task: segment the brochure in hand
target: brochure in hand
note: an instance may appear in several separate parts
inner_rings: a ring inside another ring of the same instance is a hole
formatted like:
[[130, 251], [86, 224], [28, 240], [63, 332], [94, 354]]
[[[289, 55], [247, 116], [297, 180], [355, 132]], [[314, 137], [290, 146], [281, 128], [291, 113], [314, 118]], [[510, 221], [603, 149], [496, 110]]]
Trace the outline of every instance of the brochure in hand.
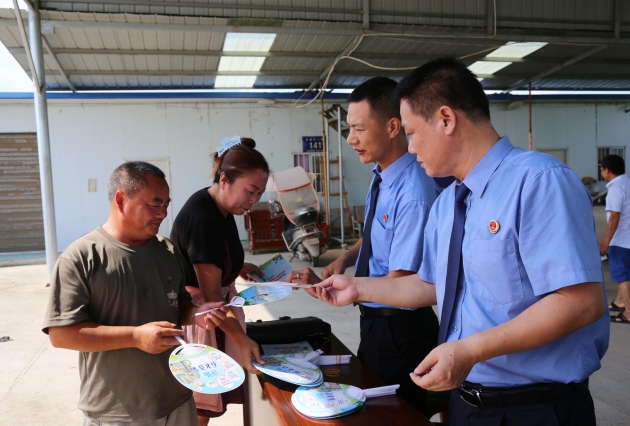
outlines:
[[250, 274], [248, 275], [257, 282], [264, 283], [284, 281], [293, 269], [287, 260], [282, 255], [278, 253], [266, 262], [258, 267], [262, 271], [262, 275]]
[[243, 306], [250, 306], [268, 303], [282, 299], [291, 294], [293, 290], [291, 287], [275, 286], [255, 285], [257, 286], [251, 286], [237, 294], [245, 300]]

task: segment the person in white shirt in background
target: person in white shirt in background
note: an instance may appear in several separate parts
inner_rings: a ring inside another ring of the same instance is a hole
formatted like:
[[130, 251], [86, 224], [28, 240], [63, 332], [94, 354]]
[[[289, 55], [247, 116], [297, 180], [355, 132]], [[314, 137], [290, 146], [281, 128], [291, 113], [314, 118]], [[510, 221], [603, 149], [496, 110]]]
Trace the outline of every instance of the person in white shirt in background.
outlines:
[[609, 155], [602, 159], [600, 166], [601, 175], [607, 183], [608, 193], [606, 197], [606, 208], [608, 225], [605, 236], [599, 247], [601, 256], [608, 254], [610, 275], [612, 280], [619, 283], [618, 294], [609, 306], [610, 311], [619, 312], [611, 317], [611, 322], [629, 324], [630, 322], [625, 314], [626, 309], [630, 306], [630, 179], [625, 173], [625, 163], [623, 158], [617, 155]]

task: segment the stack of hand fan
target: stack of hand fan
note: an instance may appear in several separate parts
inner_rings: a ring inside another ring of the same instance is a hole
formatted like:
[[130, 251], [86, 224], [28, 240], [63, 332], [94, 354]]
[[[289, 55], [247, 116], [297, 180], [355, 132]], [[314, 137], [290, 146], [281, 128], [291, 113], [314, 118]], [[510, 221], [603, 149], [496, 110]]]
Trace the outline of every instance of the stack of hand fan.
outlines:
[[394, 385], [364, 390], [349, 385], [325, 382], [318, 387], [301, 387], [296, 390], [291, 399], [293, 405], [296, 410], [305, 416], [318, 419], [330, 419], [340, 417], [354, 412], [360, 409], [368, 397], [373, 397], [394, 394], [400, 385]]
[[276, 356], [263, 357], [265, 363], [264, 365], [254, 362], [253, 364], [257, 369], [266, 374], [277, 379], [300, 386], [309, 387], [318, 386], [323, 383], [323, 375], [319, 367], [306, 360], [290, 357]]

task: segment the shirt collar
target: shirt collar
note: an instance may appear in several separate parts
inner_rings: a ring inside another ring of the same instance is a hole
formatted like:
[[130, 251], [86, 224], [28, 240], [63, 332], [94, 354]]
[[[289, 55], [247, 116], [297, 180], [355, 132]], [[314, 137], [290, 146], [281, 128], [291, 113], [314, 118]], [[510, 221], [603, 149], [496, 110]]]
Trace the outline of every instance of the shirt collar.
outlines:
[[507, 136], [504, 136], [489, 150], [467, 175], [464, 182], [475, 196], [481, 197], [485, 189], [490, 178], [503, 160], [512, 149], [514, 148]]
[[416, 161], [416, 156], [407, 152], [405, 152], [402, 156], [397, 159], [384, 170], [382, 170], [378, 164], [373, 168], [373, 173], [381, 176], [383, 183], [389, 187], [391, 187], [393, 184], [401, 174], [412, 162]]
[[610, 181], [606, 184], [606, 188], [610, 188], [614, 183], [618, 182], [624, 178], [627, 175], [623, 174], [616, 177]]

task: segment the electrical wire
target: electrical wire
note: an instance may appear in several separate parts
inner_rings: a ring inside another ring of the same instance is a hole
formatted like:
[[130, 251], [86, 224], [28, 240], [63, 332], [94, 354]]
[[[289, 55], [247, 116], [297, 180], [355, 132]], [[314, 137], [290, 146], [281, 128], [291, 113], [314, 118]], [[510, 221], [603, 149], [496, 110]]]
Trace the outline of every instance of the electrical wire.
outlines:
[[[304, 108], [316, 101], [324, 93], [334, 69], [339, 62], [344, 59], [348, 59], [356, 61], [375, 69], [393, 71], [404, 71], [416, 69], [418, 67], [400, 67], [396, 68], [390, 67], [381, 67], [360, 59], [350, 56], [356, 50], [363, 39], [366, 36], [388, 35], [388, 33], [369, 33], [357, 36], [352, 47], [347, 54], [336, 57], [330, 67], [330, 69], [319, 91], [311, 100], [304, 104], [298, 105], [301, 99], [306, 95], [306, 91], [289, 107], [294, 108]], [[494, 10], [494, 28], [493, 35], [496, 36], [497, 26], [496, 0], [493, 0]], [[470, 56], [474, 56], [484, 52], [496, 49], [496, 46], [459, 58], [463, 59]], [[390, 35], [403, 36], [410, 39], [416, 35], [410, 34], [399, 34], [392, 34]], [[435, 36], [435, 38], [443, 38], [443, 36]], [[433, 38], [430, 36], [424, 36], [424, 38]], [[450, 37], [455, 38], [455, 36]]]
[[346, 55], [341, 55], [335, 58], [325, 79], [319, 91], [315, 97], [308, 102], [302, 105], [297, 105], [301, 97], [292, 104], [291, 108], [303, 108], [309, 105], [318, 99], [323, 93], [326, 88], [330, 78], [338, 62], [347, 55], [351, 55], [356, 49], [360, 44], [364, 37], [364, 35], [362, 34], [355, 38], [352, 46]]
[[348, 59], [356, 61], [369, 66], [373, 68], [381, 70], [400, 71], [413, 70], [417, 68], [417, 66], [409, 67], [401, 67], [397, 68], [387, 67], [383, 67], [375, 65], [363, 60], [354, 57], [348, 56], [344, 56], [339, 59]]

